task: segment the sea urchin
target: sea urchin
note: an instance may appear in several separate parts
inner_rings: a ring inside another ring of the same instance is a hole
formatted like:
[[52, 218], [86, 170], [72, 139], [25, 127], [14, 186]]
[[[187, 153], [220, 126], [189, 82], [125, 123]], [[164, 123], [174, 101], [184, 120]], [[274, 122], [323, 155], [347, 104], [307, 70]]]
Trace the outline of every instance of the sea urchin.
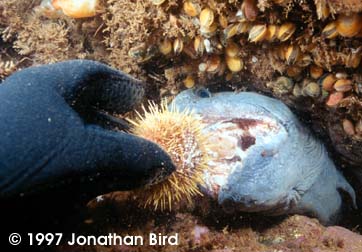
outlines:
[[162, 102], [161, 107], [151, 102], [148, 109], [143, 107], [144, 115], [138, 113], [138, 118], [134, 120], [128, 120], [134, 125], [133, 132], [136, 135], [152, 141], [160, 145], [171, 157], [176, 167], [176, 171], [165, 180], [159, 183], [153, 184], [142, 190], [138, 195], [145, 206], [153, 206], [155, 210], [159, 209], [164, 210], [171, 210], [173, 205], [181, 201], [192, 202], [192, 197], [196, 195], [201, 195], [198, 185], [203, 184], [203, 171], [207, 168], [207, 164], [210, 160], [208, 152], [208, 136], [201, 132], [204, 126], [200, 119], [190, 111], [186, 110], [181, 112], [174, 107], [167, 107], [166, 102]]

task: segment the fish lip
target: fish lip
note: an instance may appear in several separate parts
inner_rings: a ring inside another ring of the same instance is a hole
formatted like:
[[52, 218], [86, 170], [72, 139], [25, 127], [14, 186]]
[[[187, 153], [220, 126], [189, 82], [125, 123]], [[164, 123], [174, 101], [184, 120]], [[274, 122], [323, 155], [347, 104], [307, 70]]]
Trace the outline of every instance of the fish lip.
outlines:
[[268, 115], [278, 123], [276, 124], [280, 124], [287, 132], [287, 133], [291, 132], [289, 130], [291, 126], [292, 120], [288, 120], [284, 121], [273, 113], [272, 111], [267, 109], [266, 107], [258, 105], [259, 104], [248, 103], [244, 103], [255, 107], [256, 107], [264, 112], [266, 112], [266, 115]]
[[272, 207], [264, 206], [257, 201], [258, 200], [251, 199], [241, 202], [233, 200], [234, 199], [226, 199], [222, 201], [219, 201], [219, 203], [226, 212], [240, 211], [247, 212], [262, 212], [270, 209]]
[[276, 202], [263, 201], [259, 201], [255, 199], [250, 198], [245, 201], [237, 201], [229, 198], [224, 200], [220, 201], [220, 198], [218, 201], [219, 203], [225, 211], [230, 212], [236, 211], [249, 212], [255, 212], [267, 214], [271, 214], [275, 213], [279, 209], [284, 209], [281, 211], [285, 212], [285, 205], [282, 200], [281, 202], [280, 200]]
[[[204, 102], [208, 100], [212, 103], [214, 99], [218, 99], [219, 96], [227, 93], [227, 95], [237, 95], [241, 93], [230, 92], [226, 92], [210, 93], [210, 97], [205, 98], [201, 98], [194, 94], [195, 90], [187, 90], [182, 92], [173, 100], [171, 104], [175, 105], [176, 107], [180, 107], [185, 109], [185, 107], [191, 107], [199, 102]], [[290, 125], [294, 123], [292, 119], [288, 120], [282, 116], [279, 116], [272, 111], [267, 108], [267, 107], [259, 105], [258, 103], [249, 102], [244, 100], [243, 104], [252, 107], [256, 108], [260, 111], [264, 112], [266, 114], [263, 116], [268, 116], [273, 119], [279, 124], [284, 127], [288, 134], [290, 131]], [[245, 114], [251, 114], [253, 115], [252, 111], [248, 111], [250, 112]], [[184, 103], [189, 104], [185, 106], [181, 104]], [[254, 92], [241, 92], [244, 93], [252, 93]], [[267, 97], [271, 100], [273, 98]], [[254, 116], [249, 118], [255, 118]], [[288, 107], [285, 104], [283, 105]], [[255, 93], [257, 95], [261, 95]]]

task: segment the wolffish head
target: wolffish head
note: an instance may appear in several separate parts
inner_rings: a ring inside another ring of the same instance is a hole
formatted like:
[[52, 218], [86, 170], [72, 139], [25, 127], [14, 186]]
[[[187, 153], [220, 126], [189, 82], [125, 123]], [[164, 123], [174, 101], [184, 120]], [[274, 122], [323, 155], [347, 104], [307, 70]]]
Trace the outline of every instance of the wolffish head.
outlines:
[[254, 211], [258, 208], [268, 208], [268, 205], [275, 206], [278, 200], [279, 195], [271, 195], [272, 189], [279, 180], [274, 178], [276, 168], [270, 167], [269, 162], [277, 157], [282, 145], [288, 141], [289, 128], [288, 121], [283, 118], [292, 114], [288, 111], [278, 107], [281, 103], [273, 99], [256, 94], [247, 92], [239, 93], [227, 92], [212, 94], [205, 89], [188, 90], [181, 93], [174, 99], [173, 105], [180, 109], [191, 109], [202, 118], [202, 122], [206, 125], [203, 131], [209, 135], [210, 141], [214, 144], [209, 153], [213, 158], [204, 174], [206, 184], [204, 191], [222, 203], [232, 201], [242, 203], [240, 208], [250, 209]]
[[[290, 213], [312, 213], [322, 220], [329, 220], [340, 208], [341, 201], [338, 189], [337, 182], [344, 178], [340, 176], [322, 144], [312, 136], [308, 130], [302, 126], [286, 105], [275, 99], [249, 92], [236, 93], [232, 92], [225, 92], [213, 94], [204, 89], [182, 91], [174, 100], [172, 105], [179, 109], [190, 109], [201, 118], [202, 122], [206, 125], [203, 130], [215, 144], [209, 154], [213, 159], [208, 163], [209, 167], [204, 173], [205, 186], [202, 190], [212, 197], [217, 199], [219, 203], [232, 209], [253, 212], [263, 212], [275, 215]], [[332, 190], [316, 191], [312, 188], [319, 180], [323, 180], [323, 186]], [[312, 196], [320, 200], [310, 200]], [[348, 192], [354, 192], [349, 186]], [[325, 207], [321, 207], [321, 201]]]

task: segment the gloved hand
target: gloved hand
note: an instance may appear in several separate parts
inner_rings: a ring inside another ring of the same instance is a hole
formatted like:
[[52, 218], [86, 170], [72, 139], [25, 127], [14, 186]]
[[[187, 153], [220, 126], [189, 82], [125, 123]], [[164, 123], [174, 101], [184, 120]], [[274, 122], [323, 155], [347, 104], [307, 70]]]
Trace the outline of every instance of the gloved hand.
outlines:
[[[132, 189], [149, 183], [155, 179], [164, 178], [175, 169], [170, 158], [158, 145], [129, 134], [109, 130], [96, 124], [95, 110], [121, 114], [130, 110], [141, 100], [144, 93], [140, 83], [125, 74], [97, 62], [85, 60], [73, 60], [65, 62], [29, 68], [15, 73], [0, 84], [0, 202], [9, 199], [19, 200], [28, 196], [36, 198], [46, 194], [46, 198], [58, 197], [59, 193], [64, 196], [56, 200], [63, 201], [70, 199], [81, 198], [86, 201], [97, 195], [116, 190]], [[45, 201], [41, 207], [45, 207], [50, 203]], [[64, 208], [67, 202], [62, 202]]]

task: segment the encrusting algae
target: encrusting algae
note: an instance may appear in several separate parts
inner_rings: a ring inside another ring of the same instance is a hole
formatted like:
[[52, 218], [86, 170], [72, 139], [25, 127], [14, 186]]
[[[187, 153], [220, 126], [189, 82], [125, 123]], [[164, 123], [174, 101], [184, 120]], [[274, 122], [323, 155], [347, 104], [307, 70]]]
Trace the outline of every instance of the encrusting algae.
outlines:
[[208, 146], [210, 146], [207, 135], [201, 132], [204, 126], [200, 119], [195, 116], [189, 111], [178, 111], [174, 106], [168, 107], [164, 101], [160, 107], [151, 102], [147, 109], [143, 107], [144, 115], [138, 114], [138, 118], [133, 120], [129, 120], [134, 127], [132, 132], [136, 135], [152, 141], [160, 145], [171, 157], [176, 167], [176, 171], [172, 174], [166, 180], [159, 183], [153, 184], [139, 191], [136, 195], [145, 206], [151, 206], [156, 210], [171, 210], [174, 206], [180, 202], [192, 203], [192, 197], [198, 195], [202, 195], [198, 187], [204, 183], [202, 176], [203, 172], [208, 168], [208, 163], [211, 158], [208, 153]]

